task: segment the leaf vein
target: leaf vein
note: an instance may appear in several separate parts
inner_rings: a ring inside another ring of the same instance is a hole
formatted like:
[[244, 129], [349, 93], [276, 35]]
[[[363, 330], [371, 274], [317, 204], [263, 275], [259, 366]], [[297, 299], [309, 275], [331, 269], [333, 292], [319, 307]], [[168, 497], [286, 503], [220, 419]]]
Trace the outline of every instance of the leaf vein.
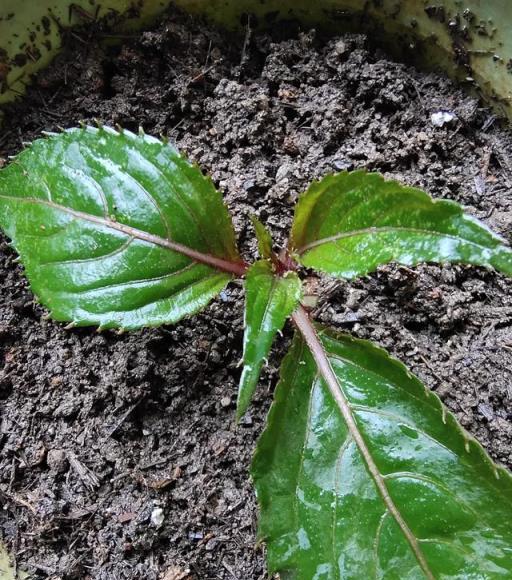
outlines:
[[103, 217], [108, 218], [109, 211], [109, 207], [108, 202], [102, 187], [100, 185], [91, 175], [86, 174], [83, 170], [72, 167], [68, 163], [63, 162], [63, 167], [69, 170], [73, 173], [76, 173], [82, 176], [91, 183], [97, 192], [100, 198], [103, 209]]
[[361, 411], [370, 414], [386, 417], [395, 421], [400, 424], [420, 433], [430, 440], [438, 445], [453, 455], [455, 453], [437, 439], [427, 433], [422, 429], [404, 420], [400, 415], [379, 409], [370, 408], [364, 405], [356, 405], [350, 405], [351, 409], [355, 411]]
[[379, 573], [379, 550], [382, 533], [382, 529], [386, 518], [390, 513], [388, 509], [385, 509], [382, 515], [378, 525], [374, 541], [373, 552], [374, 552], [375, 572], [375, 580], [379, 580], [378, 571]]
[[337, 517], [338, 499], [341, 483], [341, 464], [344, 456], [350, 445], [353, 440], [348, 432], [346, 438], [341, 447], [335, 464], [334, 483], [334, 498], [332, 514], [332, 521], [331, 525], [332, 531], [332, 550], [333, 564], [335, 568], [335, 578], [341, 580], [341, 576], [338, 561], [336, 557], [336, 525]]
[[[184, 211], [186, 212], [195, 224], [202, 238], [206, 248], [210, 248], [210, 245], [206, 237], [201, 224], [198, 220], [194, 210], [190, 206], [187, 200], [169, 179], [167, 175], [156, 165], [146, 160], [152, 165], [165, 181], [176, 197]], [[194, 185], [188, 177], [182, 174], [191, 188], [194, 189]]]
[[[299, 518], [299, 505], [298, 498], [299, 486], [303, 472], [304, 462], [304, 458], [310, 430], [312, 418], [312, 409], [315, 390], [317, 389], [318, 385], [315, 377], [315, 381], [313, 387], [310, 391], [310, 395], [308, 403], [308, 408], [306, 421], [306, 425], [304, 433], [304, 440], [300, 457], [299, 468], [297, 474], [297, 478], [294, 497], [294, 506], [295, 528], [298, 532]], [[295, 372], [295, 377], [298, 371], [298, 367]]]
[[[54, 292], [60, 296], [84, 296], [90, 293], [97, 293], [95, 292], [115, 289], [128, 288], [137, 285], [161, 281], [175, 277], [180, 275], [196, 266], [196, 263], [192, 262], [179, 270], [164, 275], [151, 278], [145, 278], [109, 284], [88, 289], [68, 292]], [[209, 278], [210, 276], [205, 276], [202, 280]], [[199, 280], [193, 283], [202, 281]]]
[[425, 391], [425, 398], [422, 398], [399, 385], [395, 384], [391, 385], [384, 375], [374, 371], [340, 355], [336, 354], [336, 355], [329, 353], [328, 358], [335, 360], [356, 368], [384, 380], [386, 384], [394, 389], [398, 388], [403, 392], [412, 398], [413, 398], [422, 404], [428, 403], [432, 409], [442, 414], [442, 409], [439, 405], [435, 405], [436, 401], [434, 397], [429, 395], [430, 391]]
[[235, 262], [227, 260], [208, 254], [206, 254], [184, 245], [115, 221], [69, 208], [40, 198], [11, 196], [0, 194], [0, 199], [5, 199], [11, 202], [15, 200], [18, 202], [44, 205], [72, 216], [75, 218], [91, 222], [102, 227], [127, 234], [147, 243], [160, 246], [170, 250], [184, 255], [194, 260], [214, 267], [225, 272], [241, 276], [245, 274], [247, 266], [244, 262]]
[[56, 266], [76, 264], [81, 264], [94, 262], [102, 260], [113, 257], [124, 252], [131, 244], [135, 238], [131, 236], [120, 246], [104, 255], [98, 256], [92, 258], [76, 259], [61, 260], [45, 262], [40, 262], [38, 265], [39, 267]]
[[432, 230], [424, 230], [420, 228], [397, 226], [374, 227], [376, 226], [348, 232], [344, 232], [308, 243], [295, 251], [300, 255], [319, 246], [345, 239], [365, 235], [379, 235], [384, 233], [401, 232], [407, 232], [413, 234], [420, 234], [446, 238], [472, 245], [488, 252], [490, 248], [477, 243], [454, 235]]

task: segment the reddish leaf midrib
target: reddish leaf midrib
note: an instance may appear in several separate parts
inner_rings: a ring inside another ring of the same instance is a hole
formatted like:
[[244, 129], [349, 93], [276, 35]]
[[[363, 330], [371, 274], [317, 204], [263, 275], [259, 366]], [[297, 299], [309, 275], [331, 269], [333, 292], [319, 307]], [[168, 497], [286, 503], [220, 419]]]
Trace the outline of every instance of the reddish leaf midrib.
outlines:
[[105, 227], [125, 234], [145, 242], [154, 244], [176, 252], [186, 256], [197, 262], [207, 265], [227, 273], [238, 276], [244, 276], [248, 268], [248, 264], [241, 260], [237, 262], [221, 258], [195, 250], [187, 246], [138, 229], [118, 222], [114, 220], [90, 214], [77, 210], [71, 209], [51, 201], [28, 197], [22, 198], [0, 195], [1, 198], [11, 201], [15, 200], [19, 202], [30, 203], [47, 206], [58, 211], [61, 211], [76, 218], [100, 225]]

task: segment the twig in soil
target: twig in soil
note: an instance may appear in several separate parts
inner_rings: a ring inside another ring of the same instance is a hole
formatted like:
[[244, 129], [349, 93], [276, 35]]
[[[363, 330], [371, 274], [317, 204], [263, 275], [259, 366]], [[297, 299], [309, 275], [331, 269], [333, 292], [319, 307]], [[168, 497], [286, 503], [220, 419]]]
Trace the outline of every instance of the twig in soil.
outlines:
[[512, 344], [505, 343], [504, 342], [501, 346], [505, 349], [511, 351], [512, 353]]
[[170, 129], [169, 134], [172, 135], [174, 131], [175, 131], [185, 122], [185, 118], [182, 118], [179, 122]]
[[235, 575], [233, 569], [224, 561], [226, 560], [222, 560], [221, 562], [223, 566], [234, 579], [237, 580], [237, 576]]
[[48, 575], [52, 576], [58, 571], [54, 568], [36, 562], [32, 564], [34, 568], [35, 568], [44, 572]]
[[[52, 104], [55, 99], [60, 93], [61, 92], [63, 87], [59, 87], [49, 99], [48, 102], [48, 104]], [[65, 71], [65, 76], [67, 73], [67, 66], [66, 64]], [[67, 84], [65, 81], [64, 84]]]
[[9, 482], [9, 486], [8, 488], [9, 492], [11, 491], [15, 480], [16, 474], [16, 457], [13, 457], [12, 461], [10, 478]]
[[273, 98], [271, 99], [273, 103], [276, 103], [284, 107], [287, 107], [298, 111], [299, 107], [297, 104], [287, 102], [282, 100], [275, 97], [271, 97]]
[[221, 63], [223, 59], [219, 59], [219, 60], [206, 69], [205, 69], [195, 77], [188, 82], [186, 86], [189, 86], [198, 82], [204, 79], [207, 74], [216, 68], [217, 64]]
[[241, 54], [240, 66], [238, 76], [240, 78], [242, 74], [243, 70], [249, 59], [248, 51], [251, 40], [252, 35], [251, 20], [251, 15], [248, 15], [247, 20], [245, 36]]
[[[66, 575], [73, 576], [73, 573], [76, 573], [78, 565], [83, 561], [88, 554], [92, 552], [92, 547], [91, 547], [80, 555], [80, 556], [76, 558], [65, 568], [64, 572]], [[71, 549], [71, 545], [68, 550], [70, 551]]]
[[407, 77], [410, 81], [415, 91], [418, 98], [418, 100], [423, 111], [426, 111], [426, 106], [425, 108], [423, 97], [414, 78], [410, 75], [406, 75]]
[[89, 491], [93, 491], [100, 483], [97, 477], [89, 468], [79, 461], [75, 454], [69, 451], [68, 456], [68, 460], [70, 465], [74, 470], [77, 474], [82, 482]]
[[494, 123], [496, 121], [497, 117], [496, 115], [491, 114], [491, 115], [487, 117], [487, 118], [483, 124], [481, 130], [482, 132], [486, 132]]
[[150, 463], [141, 465], [141, 464], [137, 465], [138, 470], [145, 470], [162, 465], [169, 463], [175, 456], [173, 452], [177, 445], [180, 439], [175, 439], [172, 444], [167, 451], [165, 459], [160, 459]]
[[133, 472], [130, 469], [129, 471], [125, 471], [113, 477], [109, 480], [109, 483], [112, 484], [125, 478], [131, 476]]
[[494, 332], [498, 323], [499, 322], [493, 321], [495, 322], [492, 322], [484, 329], [479, 338], [480, 338], [479, 343], [482, 344], [483, 342], [491, 332]]
[[486, 191], [486, 181], [492, 152], [490, 148], [486, 148], [482, 156], [480, 163], [480, 172], [474, 177], [474, 181], [476, 192], [480, 195], [485, 195]]
[[212, 40], [210, 40], [204, 66], [203, 69], [206, 69], [208, 66], [210, 60], [212, 47]]
[[166, 459], [162, 459], [149, 463], [150, 464], [138, 465], [137, 467], [140, 471], [151, 469], [155, 467], [159, 467], [168, 463], [169, 462], [167, 458]]
[[428, 361], [424, 356], [420, 354], [419, 357], [421, 360], [430, 371], [440, 384], [441, 384], [445, 383], [445, 379], [444, 381], [440, 376], [433, 368]]
[[208, 66], [211, 57], [212, 41], [210, 40], [209, 46], [206, 57], [205, 62], [202, 69], [200, 73], [193, 78], [187, 83], [187, 87], [200, 81], [204, 79], [207, 74], [213, 70], [217, 65], [224, 60], [221, 58], [213, 63], [211, 66]]
[[37, 516], [37, 511], [35, 507], [26, 500], [25, 500], [18, 495], [14, 493], [10, 493], [1, 489], [0, 492], [1, 494], [6, 497], [10, 500], [28, 509], [33, 515]]
[[492, 151], [490, 148], [486, 148], [482, 156], [481, 163], [481, 174], [484, 179], [487, 177], [490, 162]]

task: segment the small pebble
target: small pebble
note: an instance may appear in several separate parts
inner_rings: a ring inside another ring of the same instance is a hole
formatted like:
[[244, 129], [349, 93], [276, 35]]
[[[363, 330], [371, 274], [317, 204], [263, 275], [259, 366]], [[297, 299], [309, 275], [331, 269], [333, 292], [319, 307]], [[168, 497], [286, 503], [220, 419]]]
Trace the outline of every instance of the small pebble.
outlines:
[[59, 473], [63, 473], [67, 471], [68, 466], [68, 462], [65, 451], [61, 449], [54, 449], [48, 451], [47, 456], [47, 464], [50, 469], [55, 472]]
[[218, 539], [217, 538], [213, 538], [209, 540], [208, 541], [205, 546], [205, 550], [208, 551], [212, 551], [217, 547], [218, 543]]
[[439, 111], [431, 115], [431, 121], [433, 125], [437, 127], [441, 127], [452, 122], [458, 118], [454, 113], [447, 111]]
[[163, 509], [161, 508], [154, 508], [151, 514], [151, 523], [156, 527], [160, 527], [163, 523], [165, 518]]
[[338, 40], [334, 46], [334, 52], [338, 55], [340, 56], [344, 54], [347, 50], [347, 48], [346, 43], [342, 40]]

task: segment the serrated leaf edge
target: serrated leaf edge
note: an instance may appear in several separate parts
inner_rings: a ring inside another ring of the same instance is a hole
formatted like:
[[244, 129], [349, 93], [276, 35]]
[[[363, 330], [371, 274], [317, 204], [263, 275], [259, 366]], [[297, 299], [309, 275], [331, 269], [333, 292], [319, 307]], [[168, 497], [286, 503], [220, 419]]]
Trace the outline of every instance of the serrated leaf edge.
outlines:
[[[244, 376], [244, 371], [246, 366], [245, 359], [245, 354], [246, 346], [245, 341], [247, 325], [247, 308], [244, 308], [244, 315], [243, 325], [244, 333], [244, 355], [241, 360], [244, 369], [240, 378], [238, 390], [236, 418], [237, 422], [239, 421], [248, 409], [249, 403], [244, 407], [241, 407], [241, 401], [240, 397], [242, 392], [242, 380]], [[272, 284], [269, 293], [269, 297], [271, 297], [275, 289], [280, 277], [275, 271], [274, 265], [271, 259], [267, 258], [263, 258], [251, 264], [251, 268], [258, 264], [267, 264], [273, 274]], [[260, 324], [259, 331], [261, 332], [265, 319], [271, 304], [271, 299], [266, 301], [265, 309]], [[294, 276], [298, 278], [297, 273], [290, 271], [286, 271], [281, 278], [286, 279]], [[302, 296], [302, 282], [298, 279], [300, 286], [296, 304], [299, 304]], [[282, 328], [277, 329], [275, 334], [282, 334]], [[263, 362], [268, 363], [266, 359]], [[250, 269], [249, 267], [248, 274]]]
[[[427, 192], [419, 188], [405, 185], [393, 179], [385, 179], [380, 173], [368, 171], [364, 169], [359, 169], [352, 171], [344, 171], [337, 173], [330, 173], [319, 179], [313, 181], [304, 193], [300, 195], [295, 208], [289, 245], [289, 251], [296, 260], [301, 262], [301, 257], [309, 251], [317, 247], [343, 239], [366, 234], [378, 234], [391, 231], [407, 231], [430, 235], [438, 235], [459, 241], [461, 240], [488, 252], [491, 248], [457, 236], [431, 230], [424, 230], [420, 228], [415, 228], [395, 226], [376, 226], [343, 232], [302, 245], [297, 244], [295, 233], [296, 221], [300, 208], [301, 202], [305, 201], [310, 195], [318, 195], [317, 199], [309, 210], [307, 217], [303, 219], [304, 223], [308, 222], [318, 200], [321, 199], [322, 195], [332, 184], [337, 179], [349, 176], [356, 176], [372, 178], [382, 183], [390, 183], [395, 184], [403, 191], [408, 191], [420, 194], [434, 206], [445, 206], [457, 210], [458, 216], [477, 224], [484, 229], [491, 235], [497, 247], [501, 245], [512, 252], [506, 239], [495, 232], [484, 223], [471, 216], [464, 213], [464, 207], [456, 202], [448, 199], [435, 199]], [[493, 266], [490, 262], [485, 265], [491, 269]], [[320, 186], [323, 191], [316, 192]]]

